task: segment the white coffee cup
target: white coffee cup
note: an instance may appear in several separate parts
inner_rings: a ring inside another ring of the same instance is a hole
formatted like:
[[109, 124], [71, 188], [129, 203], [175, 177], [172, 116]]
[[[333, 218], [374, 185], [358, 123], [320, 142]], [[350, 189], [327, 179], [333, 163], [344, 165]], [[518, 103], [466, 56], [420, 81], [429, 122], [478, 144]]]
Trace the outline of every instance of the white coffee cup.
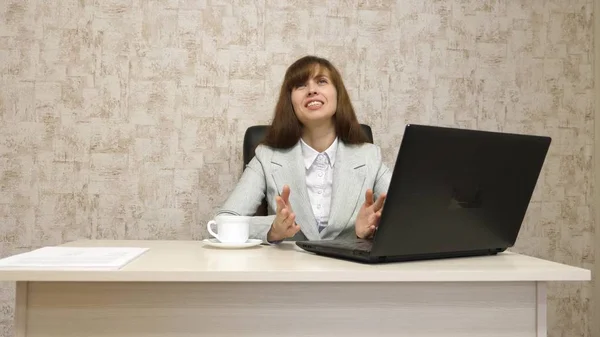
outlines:
[[[220, 215], [219, 215], [214, 220], [210, 220], [207, 224], [207, 229], [209, 233], [222, 243], [244, 243], [248, 241], [249, 237], [250, 216]], [[214, 232], [212, 227], [215, 223], [217, 226], [217, 233]]]

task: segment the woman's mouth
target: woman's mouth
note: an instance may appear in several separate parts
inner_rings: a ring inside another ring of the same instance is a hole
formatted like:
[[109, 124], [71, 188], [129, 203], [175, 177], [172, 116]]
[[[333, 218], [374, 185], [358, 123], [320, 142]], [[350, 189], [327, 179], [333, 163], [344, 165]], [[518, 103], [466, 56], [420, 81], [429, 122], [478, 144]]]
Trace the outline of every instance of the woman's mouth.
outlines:
[[323, 102], [318, 100], [313, 100], [315, 101], [312, 101], [307, 104], [306, 103], [306, 107], [312, 110], [314, 110], [318, 109], [323, 106], [324, 103]]

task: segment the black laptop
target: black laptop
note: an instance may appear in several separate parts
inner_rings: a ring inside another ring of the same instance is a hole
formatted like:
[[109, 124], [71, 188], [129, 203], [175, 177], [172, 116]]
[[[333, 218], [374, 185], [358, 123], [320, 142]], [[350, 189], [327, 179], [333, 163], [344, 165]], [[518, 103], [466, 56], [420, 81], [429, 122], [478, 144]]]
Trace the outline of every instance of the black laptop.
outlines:
[[544, 162], [551, 141], [550, 137], [420, 125], [406, 125], [378, 228], [372, 240], [345, 240], [339, 239], [295, 242], [304, 250], [327, 256], [370, 263], [417, 260], [497, 254], [514, 245]]

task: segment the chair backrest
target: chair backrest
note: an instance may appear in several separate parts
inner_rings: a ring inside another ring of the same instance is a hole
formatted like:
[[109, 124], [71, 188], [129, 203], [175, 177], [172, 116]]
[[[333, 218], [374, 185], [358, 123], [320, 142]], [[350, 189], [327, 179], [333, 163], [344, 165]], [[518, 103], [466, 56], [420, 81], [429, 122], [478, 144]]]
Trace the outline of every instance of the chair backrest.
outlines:
[[[248, 128], [245, 133], [243, 143], [243, 168], [247, 167], [246, 166], [255, 155], [255, 149], [263, 140], [266, 135], [269, 125], [255, 125]], [[373, 143], [373, 135], [370, 126], [364, 124], [360, 124], [367, 137], [370, 143]], [[257, 216], [262, 216], [267, 215], [267, 204], [265, 199], [255, 214]]]

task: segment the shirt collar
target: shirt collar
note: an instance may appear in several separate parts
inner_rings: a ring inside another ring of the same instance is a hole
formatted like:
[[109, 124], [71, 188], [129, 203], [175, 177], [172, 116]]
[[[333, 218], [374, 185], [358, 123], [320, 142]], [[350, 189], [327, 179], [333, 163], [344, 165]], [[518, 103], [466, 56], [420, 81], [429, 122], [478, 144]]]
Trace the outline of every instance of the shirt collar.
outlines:
[[[306, 169], [310, 168], [316, 159], [319, 154], [319, 152], [314, 149], [306, 143], [300, 138], [303, 157]], [[323, 152], [329, 161], [330, 168], [334, 166], [335, 158], [338, 142], [338, 138], [336, 137], [331, 145]]]

